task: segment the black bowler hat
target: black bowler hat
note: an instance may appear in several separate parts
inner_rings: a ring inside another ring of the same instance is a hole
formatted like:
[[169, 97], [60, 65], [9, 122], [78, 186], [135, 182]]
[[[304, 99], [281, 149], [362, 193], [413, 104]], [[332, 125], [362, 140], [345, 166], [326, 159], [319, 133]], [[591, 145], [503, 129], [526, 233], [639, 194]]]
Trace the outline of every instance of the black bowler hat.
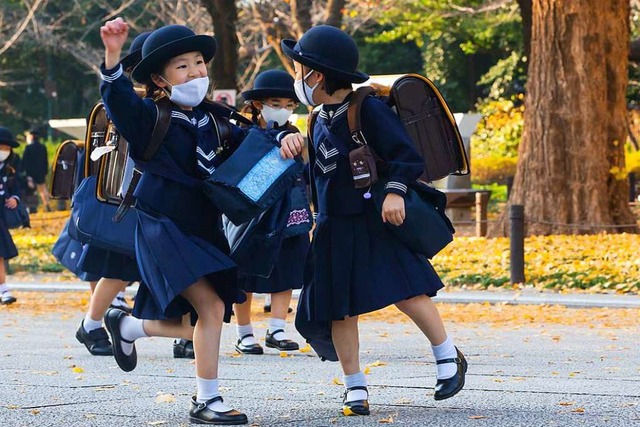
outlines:
[[298, 42], [289, 39], [281, 40], [281, 46], [285, 54], [293, 60], [322, 73], [329, 77], [348, 81], [354, 83], [362, 83], [370, 78], [367, 74], [357, 71], [359, 59], [358, 49], [353, 39], [340, 29], [326, 25], [321, 25], [312, 28], [305, 33]]
[[246, 91], [241, 94], [246, 101], [253, 100], [261, 100], [269, 97], [286, 98], [292, 99], [299, 102], [294, 89], [294, 79], [290, 74], [282, 70], [270, 70], [259, 73], [254, 82], [253, 89]]
[[128, 54], [124, 57], [120, 61], [124, 69], [130, 68], [136, 66], [140, 61], [142, 57], [142, 47], [145, 41], [151, 33], [151, 31], [147, 31], [149, 32], [144, 32], [135, 37], [131, 44], [129, 48]]
[[192, 30], [185, 26], [179, 25], [170, 25], [154, 30], [145, 41], [142, 48], [142, 59], [134, 69], [132, 75], [135, 80], [141, 83], [146, 83], [151, 81], [151, 74], [159, 72], [161, 67], [173, 57], [186, 53], [196, 51], [202, 53], [205, 62], [209, 62], [214, 56], [217, 45], [216, 41], [213, 37], [205, 35], [196, 35]]
[[1, 127], [0, 125], [0, 144], [3, 145], [7, 145], [13, 148], [15, 148], [19, 146], [19, 144], [15, 139], [13, 135], [6, 127]]

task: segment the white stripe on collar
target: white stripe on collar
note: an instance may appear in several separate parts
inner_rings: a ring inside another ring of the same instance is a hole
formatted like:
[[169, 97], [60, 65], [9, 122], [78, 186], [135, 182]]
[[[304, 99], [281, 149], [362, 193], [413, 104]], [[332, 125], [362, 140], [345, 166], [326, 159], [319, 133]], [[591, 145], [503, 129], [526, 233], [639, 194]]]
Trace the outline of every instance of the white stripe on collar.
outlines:
[[199, 120], [195, 118], [190, 118], [185, 114], [179, 111], [173, 110], [171, 114], [173, 118], [176, 118], [184, 121], [194, 126], [201, 128], [205, 126], [209, 123], [210, 119], [208, 114], [205, 114], [203, 118]]
[[349, 104], [348, 102], [342, 105], [333, 112], [324, 110], [324, 108], [320, 111], [319, 116], [325, 119], [332, 119], [337, 117], [348, 110]]

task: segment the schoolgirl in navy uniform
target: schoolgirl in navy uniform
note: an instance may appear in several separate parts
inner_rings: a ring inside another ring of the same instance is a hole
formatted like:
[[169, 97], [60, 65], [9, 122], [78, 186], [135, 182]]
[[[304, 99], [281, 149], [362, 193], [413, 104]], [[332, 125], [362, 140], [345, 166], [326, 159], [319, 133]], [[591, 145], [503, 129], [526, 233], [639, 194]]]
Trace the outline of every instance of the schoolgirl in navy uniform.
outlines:
[[[247, 301], [234, 306], [238, 336], [235, 347], [238, 352], [248, 354], [263, 354], [264, 350], [255, 338], [251, 318], [251, 302], [253, 293], [271, 294], [271, 314], [265, 338], [265, 346], [282, 351], [294, 351], [299, 349], [299, 345], [285, 334], [286, 319], [293, 289], [300, 289], [302, 285], [304, 265], [310, 242], [308, 233], [311, 223], [306, 192], [306, 184], [301, 173], [297, 180], [291, 195], [292, 207], [287, 226], [287, 231], [305, 224], [308, 228], [303, 228], [303, 233], [284, 238], [278, 259], [269, 278], [243, 275], [239, 280], [240, 286], [247, 294]], [[257, 126], [266, 127], [270, 123], [278, 129], [295, 133], [299, 131], [287, 121], [299, 103], [293, 87], [294, 80], [287, 72], [280, 70], [269, 70], [259, 74], [256, 78], [252, 89], [241, 93], [249, 108], [252, 120]]]
[[410, 317], [430, 341], [437, 364], [437, 381], [434, 398], [440, 400], [453, 396], [463, 387], [467, 363], [446, 332], [436, 307], [431, 299], [443, 285], [433, 268], [424, 256], [413, 253], [390, 232], [385, 222], [400, 226], [405, 219], [404, 198], [408, 186], [420, 176], [424, 166], [401, 122], [391, 109], [377, 99], [370, 97], [363, 103], [361, 115], [363, 133], [369, 144], [384, 162], [385, 168], [379, 171], [388, 178], [381, 215], [376, 211], [371, 199], [366, 197], [367, 189], [355, 189], [348, 157], [352, 142], [347, 122], [347, 110], [353, 83], [362, 83], [368, 79], [367, 75], [357, 71], [358, 51], [354, 41], [345, 33], [335, 27], [319, 26], [308, 30], [299, 41], [283, 40], [282, 49], [294, 62], [296, 74], [295, 90], [300, 100], [310, 106], [322, 105], [311, 137], [310, 158], [316, 160], [311, 166], [318, 204], [318, 214], [309, 260], [311, 267], [300, 298], [296, 322], [330, 322], [332, 340], [344, 373], [345, 391], [343, 409], [344, 415], [369, 415], [367, 381], [359, 366], [358, 316], [393, 304]]
[[[111, 307], [130, 313], [126, 304], [122, 304], [118, 299], [118, 295], [125, 289], [130, 282], [140, 281], [141, 278], [136, 260], [127, 255], [102, 249], [91, 245], [84, 245], [79, 264], [80, 270], [95, 277], [100, 278], [92, 293], [88, 310], [76, 333], [77, 340], [82, 343], [92, 355], [99, 355], [110, 356], [114, 354], [112, 346], [107, 333], [102, 324], [105, 313]], [[142, 45], [151, 32], [146, 32], [137, 36], [132, 42], [127, 56], [123, 57], [120, 63], [125, 71], [130, 72], [136, 64], [141, 60]]]
[[[14, 176], [15, 172], [9, 164], [13, 153], [12, 149], [19, 146], [12, 133], [6, 127], [0, 127], [0, 209], [16, 209], [19, 201], [19, 190]], [[17, 300], [12, 294], [6, 283], [6, 273], [4, 260], [13, 258], [17, 256], [18, 252], [8, 228], [3, 213], [0, 217], [0, 304], [5, 305], [13, 304]]]
[[[120, 17], [106, 23], [100, 30], [105, 49], [105, 62], [102, 67], [101, 93], [109, 115], [118, 129], [129, 142], [131, 156], [144, 172], [136, 189], [138, 224], [136, 232], [136, 255], [143, 278], [134, 306], [134, 315], [145, 320], [140, 321], [114, 309], [107, 312], [106, 323], [112, 337], [116, 359], [121, 368], [128, 370], [135, 366], [134, 338], [150, 335], [191, 338], [180, 334], [182, 314], [191, 313], [196, 325], [193, 331], [196, 371], [197, 395], [192, 398], [189, 414], [192, 422], [218, 424], [247, 424], [247, 416], [224, 405], [218, 389], [218, 365], [220, 338], [223, 320], [229, 322], [233, 303], [244, 303], [245, 295], [238, 287], [234, 264], [228, 256], [228, 245], [218, 225], [220, 212], [204, 194], [201, 183], [223, 160], [215, 130], [203, 101], [208, 90], [207, 63], [214, 57], [216, 42], [211, 36], [195, 35], [187, 26], [171, 25], [155, 30], [144, 43], [141, 61], [133, 71], [133, 79], [147, 85], [149, 96], [168, 95], [173, 103], [172, 120], [162, 144], [151, 161], [144, 162], [142, 156], [149, 143], [157, 115], [156, 106], [151, 98], [140, 99], [118, 65], [120, 53], [127, 36], [128, 26]], [[244, 137], [244, 131], [234, 126], [232, 146], [237, 146]], [[294, 144], [293, 137], [286, 137], [287, 145]], [[292, 155], [291, 149], [283, 150], [283, 155]]]

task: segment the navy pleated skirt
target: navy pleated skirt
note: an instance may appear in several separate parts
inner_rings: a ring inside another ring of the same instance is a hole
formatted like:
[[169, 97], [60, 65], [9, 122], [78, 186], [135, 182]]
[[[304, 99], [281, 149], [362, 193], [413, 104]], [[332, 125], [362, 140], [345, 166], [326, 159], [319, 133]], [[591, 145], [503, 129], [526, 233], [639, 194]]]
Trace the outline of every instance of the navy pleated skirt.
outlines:
[[247, 292], [258, 293], [276, 293], [294, 289], [301, 289], [303, 283], [304, 267], [310, 244], [309, 234], [304, 234], [287, 238], [283, 242], [278, 260], [271, 274], [268, 278], [253, 276], [240, 276], [239, 283], [240, 288]]
[[143, 279], [136, 296], [133, 314], [138, 318], [158, 320], [176, 318], [188, 313], [192, 313], [192, 324], [197, 317], [194, 309], [180, 294], [202, 277], [206, 277], [225, 304], [225, 323], [230, 320], [232, 304], [245, 302], [247, 296], [238, 288], [235, 264], [228, 256], [228, 248], [219, 248], [205, 239], [186, 233], [177, 227], [173, 221], [166, 217], [149, 213], [136, 209], [138, 220], [136, 231], [136, 259]]
[[[18, 252], [11, 235], [5, 222], [4, 215], [0, 215], [0, 257], [7, 259], [15, 258], [18, 254]], [[0, 207], [0, 208], [4, 209], [4, 207]]]
[[140, 281], [141, 278], [135, 258], [119, 253], [110, 251], [89, 245], [84, 245], [82, 255], [78, 266], [80, 270], [94, 276], [125, 281]]
[[444, 285], [431, 265], [424, 256], [413, 253], [389, 231], [378, 213], [372, 207], [362, 214], [345, 216], [330, 216], [319, 214], [308, 259], [304, 287], [300, 298], [297, 316], [303, 316], [302, 320], [322, 322], [341, 319], [374, 311], [406, 299], [421, 295], [434, 296]]

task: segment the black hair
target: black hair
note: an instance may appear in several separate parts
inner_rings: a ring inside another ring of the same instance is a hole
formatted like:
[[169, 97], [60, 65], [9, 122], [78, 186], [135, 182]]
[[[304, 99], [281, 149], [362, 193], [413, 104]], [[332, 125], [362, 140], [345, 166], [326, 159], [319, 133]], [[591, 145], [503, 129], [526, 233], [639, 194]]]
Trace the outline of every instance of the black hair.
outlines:
[[325, 77], [322, 88], [325, 92], [330, 96], [338, 90], [343, 89], [351, 89], [352, 85], [350, 81], [345, 80], [328, 77], [325, 73], [324, 76]]

